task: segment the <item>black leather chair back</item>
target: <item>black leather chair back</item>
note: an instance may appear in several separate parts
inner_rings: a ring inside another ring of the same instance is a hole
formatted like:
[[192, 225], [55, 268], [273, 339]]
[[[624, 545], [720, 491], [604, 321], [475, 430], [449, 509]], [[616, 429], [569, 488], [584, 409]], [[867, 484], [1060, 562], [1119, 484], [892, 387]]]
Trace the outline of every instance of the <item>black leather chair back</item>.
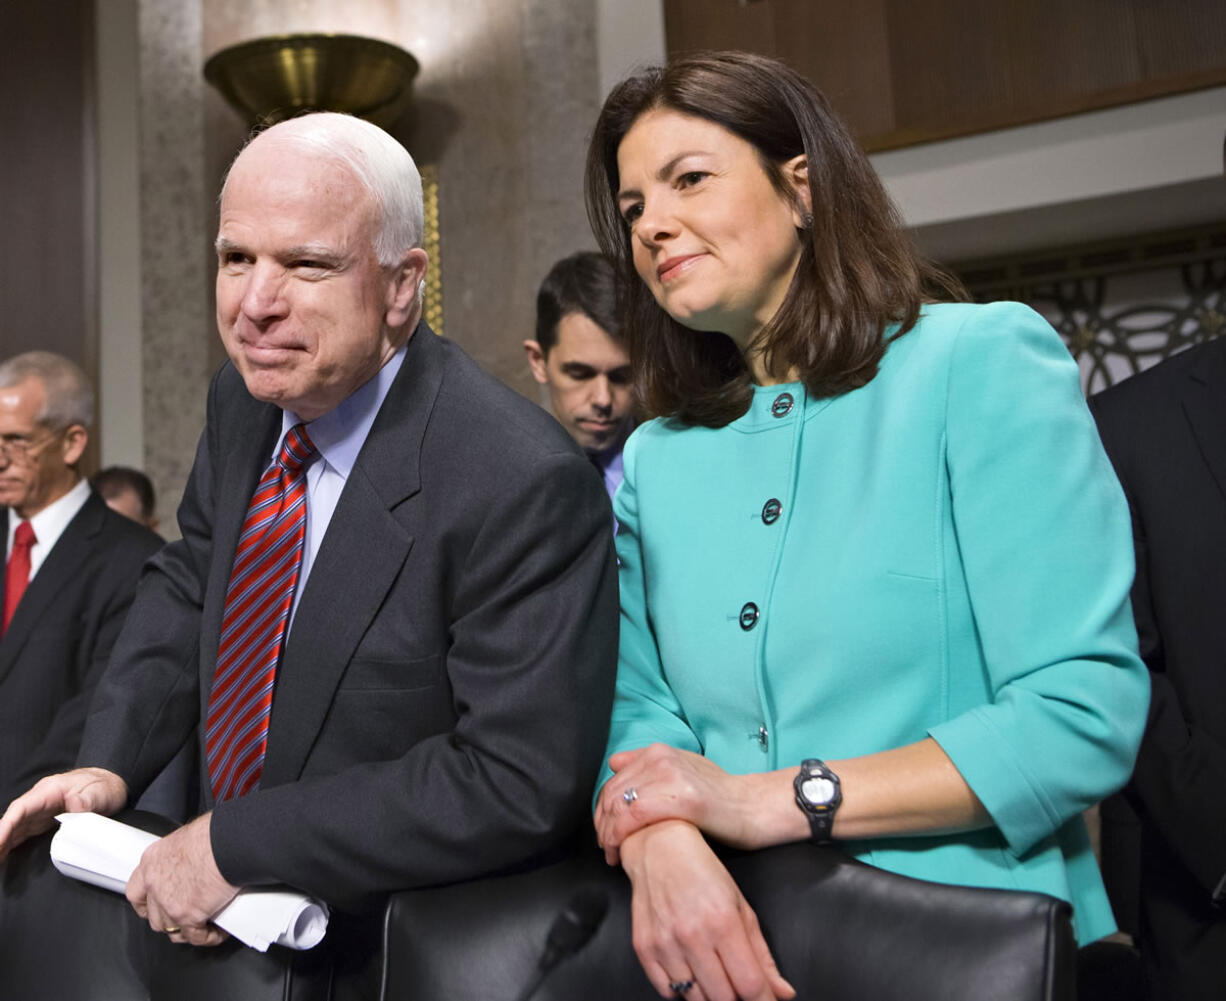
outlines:
[[[803, 998], [850, 1001], [1074, 1001], [1076, 950], [1068, 903], [1040, 894], [956, 887], [910, 879], [855, 862], [834, 849], [801, 844], [727, 857], [729, 868], [757, 914], [780, 968]], [[382, 1001], [518, 1001], [536, 978], [550, 925], [582, 887], [608, 894], [608, 912], [590, 942], [543, 978], [531, 1001], [571, 1001], [575, 998], [652, 1001], [657, 995], [642, 972], [630, 944], [629, 887], [621, 871], [607, 868], [594, 854], [531, 872], [444, 888], [397, 893], [390, 901], [385, 929]]]
[[141, 941], [155, 937], [135, 914], [124, 896], [67, 878], [54, 869], [49, 856], [51, 832], [21, 844], [0, 866], [0, 997], [5, 1001], [146, 1001], [147, 994], [140, 970]]

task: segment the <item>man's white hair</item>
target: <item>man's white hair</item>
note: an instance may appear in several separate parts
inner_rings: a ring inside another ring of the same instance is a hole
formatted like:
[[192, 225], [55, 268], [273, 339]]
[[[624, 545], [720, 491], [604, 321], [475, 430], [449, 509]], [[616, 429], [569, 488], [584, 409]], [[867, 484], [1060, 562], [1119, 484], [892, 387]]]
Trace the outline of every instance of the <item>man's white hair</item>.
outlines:
[[77, 424], [87, 428], [92, 425], [95, 401], [93, 390], [83, 370], [66, 357], [46, 351], [32, 351], [14, 356], [0, 363], [0, 388], [13, 388], [31, 378], [39, 379], [44, 389], [45, 401], [36, 419], [40, 425], [59, 431]]
[[257, 134], [250, 142], [275, 138], [277, 142], [295, 147], [307, 154], [326, 157], [343, 166], [363, 185], [376, 205], [378, 220], [373, 249], [381, 265], [389, 267], [399, 264], [407, 251], [421, 246], [424, 223], [423, 197], [420, 174], [410, 154], [399, 142], [379, 127], [353, 116], [330, 112], [318, 112], [283, 121]]

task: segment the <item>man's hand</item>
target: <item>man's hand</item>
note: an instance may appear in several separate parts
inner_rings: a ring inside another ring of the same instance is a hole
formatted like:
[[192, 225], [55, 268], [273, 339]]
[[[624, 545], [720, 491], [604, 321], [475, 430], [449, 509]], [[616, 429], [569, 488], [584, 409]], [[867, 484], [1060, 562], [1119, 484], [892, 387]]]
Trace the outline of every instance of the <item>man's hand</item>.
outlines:
[[214, 946], [228, 938], [227, 933], [210, 923], [210, 919], [233, 899], [239, 888], [228, 883], [220, 873], [213, 856], [210, 835], [211, 813], [206, 813], [147, 848], [127, 884], [126, 896], [138, 914], [147, 919], [153, 931], [168, 934], [172, 941], [189, 943], [198, 946]]
[[115, 773], [99, 768], [87, 767], [45, 777], [24, 794], [13, 801], [0, 819], [0, 863], [16, 847], [28, 838], [51, 829], [55, 816], [61, 813], [92, 812], [108, 816], [122, 809], [128, 798], [127, 784]]

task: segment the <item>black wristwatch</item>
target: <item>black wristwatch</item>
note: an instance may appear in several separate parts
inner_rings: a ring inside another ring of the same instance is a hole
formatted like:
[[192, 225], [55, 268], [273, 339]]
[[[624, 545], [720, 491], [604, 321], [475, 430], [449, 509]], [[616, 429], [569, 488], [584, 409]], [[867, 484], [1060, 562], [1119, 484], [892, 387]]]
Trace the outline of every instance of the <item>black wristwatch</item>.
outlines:
[[842, 801], [840, 778], [820, 759], [806, 759], [801, 764], [799, 772], [794, 780], [795, 800], [800, 809], [805, 813], [809, 821], [814, 842], [820, 844], [830, 841], [835, 814]]

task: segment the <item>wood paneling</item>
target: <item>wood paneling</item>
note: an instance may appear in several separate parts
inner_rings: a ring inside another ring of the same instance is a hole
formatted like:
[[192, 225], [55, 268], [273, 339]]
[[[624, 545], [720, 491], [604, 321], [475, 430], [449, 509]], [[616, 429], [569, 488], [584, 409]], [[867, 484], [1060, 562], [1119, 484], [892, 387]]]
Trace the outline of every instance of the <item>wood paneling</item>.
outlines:
[[854, 17], [847, 17], [847, 5], [836, 0], [817, 0], [817, 2], [792, 4], [781, 24], [786, 24], [786, 30], [778, 30], [779, 56], [808, 75], [826, 94], [843, 116], [857, 123], [857, 128], [868, 134], [887, 133], [895, 129], [894, 81], [891, 72], [887, 0], [863, 0], [856, 5]]
[[876, 150], [1021, 124], [1226, 82], [1226, 4], [1218, 0], [1022, 0], [864, 0], [853, 5], [823, 0], [664, 0], [667, 43], [670, 55], [705, 48], [739, 48], [780, 57], [820, 85], [868, 149]]
[[1219, 73], [1226, 58], [1226, 5], [1218, 0], [1133, 0], [1143, 69], [1146, 78], [1197, 79], [1207, 74], [1213, 76]]
[[0, 142], [0, 215], [5, 233], [0, 243], [0, 358], [35, 348], [56, 351], [74, 359], [96, 377], [93, 195], [96, 166], [93, 139], [93, 4], [88, 0], [57, 0], [47, 3], [0, 3]]
[[711, 49], [736, 48], [773, 55], [777, 50], [776, 34], [777, 4], [773, 0], [744, 4], [732, 0], [716, 2], [709, 0], [664, 0], [664, 13], [666, 42], [670, 53]]

